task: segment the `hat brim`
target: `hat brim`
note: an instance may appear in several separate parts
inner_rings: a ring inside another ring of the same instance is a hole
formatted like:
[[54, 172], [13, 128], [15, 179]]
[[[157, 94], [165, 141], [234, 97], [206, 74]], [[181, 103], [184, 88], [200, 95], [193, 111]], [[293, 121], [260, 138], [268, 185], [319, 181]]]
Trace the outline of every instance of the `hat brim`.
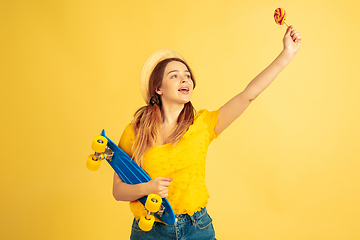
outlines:
[[143, 67], [140, 77], [140, 88], [142, 96], [145, 102], [148, 104], [150, 100], [149, 91], [149, 78], [157, 64], [163, 60], [171, 58], [178, 58], [184, 61], [185, 61], [183, 57], [180, 54], [173, 50], [169, 49], [160, 49], [152, 54], [146, 61]]

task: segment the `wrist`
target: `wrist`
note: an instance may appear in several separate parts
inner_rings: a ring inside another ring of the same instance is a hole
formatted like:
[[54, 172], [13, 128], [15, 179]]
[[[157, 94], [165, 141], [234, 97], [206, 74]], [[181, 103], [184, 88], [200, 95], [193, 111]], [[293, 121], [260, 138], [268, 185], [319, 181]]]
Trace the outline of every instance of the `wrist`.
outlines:
[[284, 48], [280, 54], [281, 55], [285, 58], [289, 60], [292, 60], [294, 58], [295, 54], [294, 52], [287, 48]]
[[140, 190], [140, 194], [143, 196], [149, 195], [148, 190], [147, 192], [148, 186], [147, 188], [148, 182], [145, 183], [143, 183], [139, 184]]

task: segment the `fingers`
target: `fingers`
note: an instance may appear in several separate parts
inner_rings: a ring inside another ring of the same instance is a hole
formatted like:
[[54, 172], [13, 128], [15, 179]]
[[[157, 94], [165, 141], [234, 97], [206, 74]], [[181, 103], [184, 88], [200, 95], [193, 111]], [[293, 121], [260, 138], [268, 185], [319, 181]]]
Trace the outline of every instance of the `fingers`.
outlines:
[[300, 33], [295, 29], [293, 29], [290, 34], [290, 35], [294, 41], [299, 35], [300, 37]]
[[171, 182], [173, 179], [169, 178], [157, 178], [160, 180], [159, 185], [159, 187], [165, 188], [163, 187], [168, 188], [170, 186]]
[[168, 192], [170, 191], [166, 188], [167, 189], [163, 189], [161, 192], [160, 191], [158, 195], [162, 198], [164, 198], [168, 197]]
[[173, 181], [173, 178], [160, 177], [156, 178], [162, 181], [168, 181], [169, 182]]
[[168, 196], [168, 188], [173, 180], [172, 178], [159, 177], [152, 180], [154, 184], [153, 187], [152, 193], [158, 194], [161, 198], [164, 198]]
[[292, 36], [290, 35], [291, 36], [293, 41], [296, 42], [300, 43], [301, 41], [301, 37], [300, 33], [296, 30], [294, 30]]
[[292, 25], [288, 27], [286, 31], [285, 36], [291, 34], [291, 29], [292, 31], [293, 27]]
[[159, 185], [158, 188], [158, 193], [157, 193], [161, 198], [165, 198], [168, 197], [168, 192], [169, 194], [168, 186], [169, 188], [170, 184], [169, 182], [165, 183], [162, 183], [165, 185]]
[[287, 29], [286, 35], [290, 35], [291, 38], [294, 42], [299, 43], [301, 42], [301, 36], [299, 32], [295, 29], [294, 30], [293, 26], [289, 26]]

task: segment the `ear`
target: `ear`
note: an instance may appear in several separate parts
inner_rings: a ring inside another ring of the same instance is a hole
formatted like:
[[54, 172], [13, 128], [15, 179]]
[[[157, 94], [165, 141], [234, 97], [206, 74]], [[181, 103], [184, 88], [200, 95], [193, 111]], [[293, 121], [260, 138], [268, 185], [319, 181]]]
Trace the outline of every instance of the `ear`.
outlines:
[[162, 95], [162, 92], [160, 88], [156, 88], [155, 91], [158, 95]]

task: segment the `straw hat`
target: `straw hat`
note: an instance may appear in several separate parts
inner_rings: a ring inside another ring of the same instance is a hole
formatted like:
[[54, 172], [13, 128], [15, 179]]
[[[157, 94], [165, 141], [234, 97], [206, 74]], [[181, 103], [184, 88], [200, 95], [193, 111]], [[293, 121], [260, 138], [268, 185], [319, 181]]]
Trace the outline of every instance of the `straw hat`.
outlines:
[[149, 91], [149, 79], [152, 72], [158, 63], [162, 61], [163, 60], [170, 58], [178, 58], [184, 61], [185, 61], [183, 57], [180, 54], [173, 50], [169, 49], [160, 49], [152, 54], [146, 61], [143, 67], [140, 78], [140, 88], [142, 96], [146, 103], [148, 104], [150, 100]]

